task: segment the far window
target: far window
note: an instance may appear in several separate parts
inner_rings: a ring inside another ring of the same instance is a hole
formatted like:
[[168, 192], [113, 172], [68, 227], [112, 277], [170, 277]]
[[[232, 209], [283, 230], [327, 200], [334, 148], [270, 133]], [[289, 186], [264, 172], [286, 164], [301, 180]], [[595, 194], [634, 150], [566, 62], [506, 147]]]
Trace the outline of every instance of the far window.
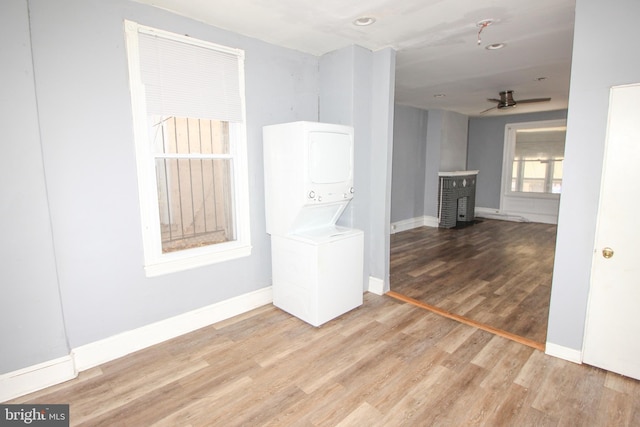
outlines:
[[509, 192], [561, 194], [566, 126], [552, 127], [539, 127], [533, 126], [510, 129], [513, 141], [510, 182]]
[[152, 276], [227, 260], [250, 254], [244, 111], [244, 55], [243, 51], [125, 21], [133, 112], [146, 275]]

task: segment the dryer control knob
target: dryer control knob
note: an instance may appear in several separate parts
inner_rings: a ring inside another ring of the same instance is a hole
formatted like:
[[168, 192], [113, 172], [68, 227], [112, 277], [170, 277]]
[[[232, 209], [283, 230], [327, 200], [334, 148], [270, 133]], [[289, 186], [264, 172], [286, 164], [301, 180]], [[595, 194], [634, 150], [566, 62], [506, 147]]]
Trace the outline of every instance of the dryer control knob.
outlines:
[[355, 191], [354, 188], [354, 187], [350, 187], [350, 190], [349, 190], [352, 195]]
[[308, 197], [312, 199], [315, 198], [315, 193], [314, 191], [310, 191], [308, 194]]

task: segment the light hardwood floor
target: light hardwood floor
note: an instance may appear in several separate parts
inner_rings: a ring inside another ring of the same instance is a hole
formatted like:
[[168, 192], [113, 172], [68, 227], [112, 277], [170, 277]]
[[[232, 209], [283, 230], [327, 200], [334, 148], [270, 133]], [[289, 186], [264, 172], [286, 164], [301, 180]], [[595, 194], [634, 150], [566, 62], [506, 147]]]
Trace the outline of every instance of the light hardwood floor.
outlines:
[[549, 305], [557, 226], [537, 223], [524, 223], [482, 219], [477, 224], [460, 229], [445, 229], [429, 227], [422, 227], [394, 234], [391, 238], [391, 290], [433, 306], [544, 345], [546, 338]]
[[71, 425], [94, 426], [443, 426], [640, 426], [640, 383], [602, 370], [557, 359], [526, 346], [454, 321], [391, 298], [366, 293], [364, 305], [316, 329], [270, 305], [155, 346], [84, 372], [76, 379], [19, 399], [12, 403], [70, 403]]

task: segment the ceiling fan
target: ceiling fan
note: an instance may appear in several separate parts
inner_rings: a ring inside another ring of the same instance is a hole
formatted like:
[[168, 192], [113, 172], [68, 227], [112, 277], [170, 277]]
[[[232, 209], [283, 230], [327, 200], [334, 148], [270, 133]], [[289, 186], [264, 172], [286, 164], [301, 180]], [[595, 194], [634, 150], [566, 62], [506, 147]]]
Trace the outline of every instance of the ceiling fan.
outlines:
[[497, 105], [479, 113], [483, 114], [494, 109], [502, 109], [511, 107], [515, 107], [517, 104], [530, 103], [543, 102], [547, 102], [551, 100], [551, 98], [541, 98], [527, 99], [516, 101], [513, 97], [513, 90], [509, 90], [505, 91], [502, 91], [499, 93], [500, 99], [491, 98], [487, 99], [490, 102], [496, 102]]

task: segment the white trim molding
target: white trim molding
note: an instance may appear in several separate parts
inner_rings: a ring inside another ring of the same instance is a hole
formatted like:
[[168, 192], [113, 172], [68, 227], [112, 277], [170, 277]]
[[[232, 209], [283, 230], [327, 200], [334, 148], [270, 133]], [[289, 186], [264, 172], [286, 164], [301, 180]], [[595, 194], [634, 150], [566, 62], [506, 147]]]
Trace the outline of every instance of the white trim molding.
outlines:
[[553, 215], [539, 214], [527, 212], [506, 212], [498, 209], [479, 207], [475, 207], [475, 216], [482, 218], [502, 220], [516, 222], [530, 222], [550, 224], [557, 224], [557, 215]]
[[157, 322], [73, 349], [72, 354], [78, 371], [82, 371], [101, 364], [193, 331], [246, 312], [272, 302], [272, 288], [270, 286], [255, 291]]
[[581, 351], [558, 345], [553, 343], [547, 342], [545, 348], [545, 354], [565, 360], [578, 364], [582, 364], [582, 353]]
[[529, 222], [529, 219], [519, 215], [505, 213], [498, 209], [479, 207], [475, 207], [475, 216], [482, 218], [502, 220], [516, 222]]
[[438, 227], [439, 222], [437, 217], [428, 216], [424, 215], [426, 216], [412, 218], [395, 222], [391, 224], [391, 234], [392, 234], [424, 226], [431, 227]]
[[259, 307], [272, 303], [272, 286], [264, 288], [188, 312], [129, 331], [72, 349], [71, 354], [63, 357], [0, 375], [0, 403], [74, 378], [77, 373], [137, 351], [244, 313]]
[[71, 356], [67, 355], [59, 358], [0, 375], [0, 402], [4, 402], [42, 389], [57, 384], [67, 381], [76, 377], [77, 373]]
[[382, 295], [386, 292], [384, 288], [384, 280], [371, 276], [369, 276], [368, 287], [368, 291], [377, 295]]

